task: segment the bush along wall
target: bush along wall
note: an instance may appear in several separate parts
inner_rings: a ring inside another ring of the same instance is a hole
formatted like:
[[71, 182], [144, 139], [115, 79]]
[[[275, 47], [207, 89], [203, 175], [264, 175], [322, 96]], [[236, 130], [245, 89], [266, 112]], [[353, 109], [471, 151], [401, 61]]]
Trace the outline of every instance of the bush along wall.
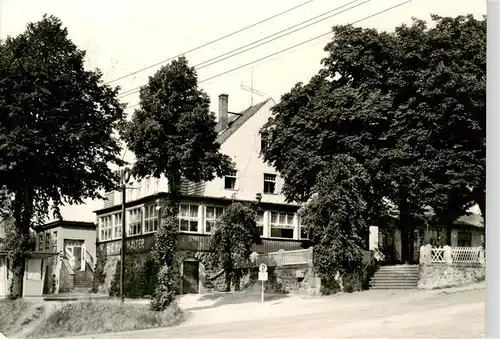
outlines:
[[[151, 256], [147, 253], [127, 253], [124, 270], [124, 281], [123, 292], [125, 297], [130, 298], [138, 298], [150, 296], [155, 291], [157, 275], [159, 268]], [[109, 292], [110, 296], [120, 296], [120, 269], [121, 261], [117, 260], [114, 275], [110, 285]]]
[[102, 291], [102, 286], [105, 282], [107, 275], [105, 271], [105, 267], [107, 262], [107, 244], [103, 244], [102, 246], [98, 246], [96, 250], [96, 265], [94, 269], [94, 274], [92, 292], [95, 293]]

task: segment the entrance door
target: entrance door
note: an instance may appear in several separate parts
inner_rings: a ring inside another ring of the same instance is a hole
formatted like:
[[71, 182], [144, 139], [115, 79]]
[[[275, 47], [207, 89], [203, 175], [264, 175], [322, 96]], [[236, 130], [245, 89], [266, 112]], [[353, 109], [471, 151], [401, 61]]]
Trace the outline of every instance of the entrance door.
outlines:
[[73, 254], [75, 258], [75, 270], [79, 270], [81, 269], [82, 255], [82, 247], [80, 246], [75, 246], [73, 249]]
[[76, 240], [66, 239], [64, 240], [65, 250], [68, 252], [74, 257], [74, 270], [80, 270], [81, 268], [82, 259], [83, 255], [83, 249], [84, 241], [82, 240]]
[[0, 296], [5, 296], [7, 291], [7, 274], [6, 259], [4, 258], [0, 258]]
[[195, 261], [183, 261], [183, 294], [194, 293], [198, 293], [199, 279], [199, 262]]

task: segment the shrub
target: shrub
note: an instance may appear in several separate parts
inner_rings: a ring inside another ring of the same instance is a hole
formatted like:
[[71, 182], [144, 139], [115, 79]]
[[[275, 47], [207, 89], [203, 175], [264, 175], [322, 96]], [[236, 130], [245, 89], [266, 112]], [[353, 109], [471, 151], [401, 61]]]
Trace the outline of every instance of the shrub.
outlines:
[[103, 244], [97, 248], [96, 259], [96, 263], [94, 273], [93, 283], [92, 290], [93, 293], [97, 293], [101, 285], [104, 284], [106, 278], [105, 267], [107, 260], [107, 244]]
[[[155, 289], [157, 279], [156, 275], [159, 269], [157, 264], [146, 254], [134, 253], [127, 256], [125, 263], [124, 282], [124, 296], [130, 298], [139, 298], [153, 293]], [[110, 296], [119, 296], [120, 292], [120, 267], [121, 261], [117, 261], [115, 272], [109, 291]]]
[[236, 289], [238, 289], [240, 275], [238, 270], [245, 262], [249, 257], [251, 253], [251, 248], [253, 244], [257, 244], [261, 242], [260, 234], [256, 224], [256, 213], [254, 209], [241, 203], [233, 203], [227, 209], [217, 223], [211, 237], [210, 241], [211, 265], [214, 267], [224, 269], [225, 275], [226, 291], [231, 291], [231, 282], [236, 282]]
[[163, 266], [160, 270], [158, 274], [158, 279], [156, 289], [151, 298], [150, 309], [156, 311], [161, 311], [167, 308], [175, 299], [176, 293], [173, 282], [173, 273], [171, 268], [167, 266]]
[[155, 235], [155, 246], [153, 250], [153, 256], [157, 264], [161, 267], [157, 275], [156, 289], [151, 298], [151, 304], [150, 306], [152, 310], [160, 311], [164, 309], [174, 301], [177, 289], [176, 282], [176, 270], [177, 262], [176, 257], [178, 233], [178, 221], [176, 216], [167, 215]]

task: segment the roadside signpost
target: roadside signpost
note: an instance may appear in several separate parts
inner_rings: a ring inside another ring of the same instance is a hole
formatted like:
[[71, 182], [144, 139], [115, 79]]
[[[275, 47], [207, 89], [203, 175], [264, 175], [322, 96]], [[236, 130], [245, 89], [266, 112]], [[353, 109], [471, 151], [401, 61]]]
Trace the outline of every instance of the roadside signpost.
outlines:
[[264, 283], [268, 280], [268, 276], [267, 267], [263, 262], [259, 267], [259, 273], [258, 280], [262, 282], [261, 299], [261, 303], [265, 302], [264, 301], [264, 291], [265, 287]]

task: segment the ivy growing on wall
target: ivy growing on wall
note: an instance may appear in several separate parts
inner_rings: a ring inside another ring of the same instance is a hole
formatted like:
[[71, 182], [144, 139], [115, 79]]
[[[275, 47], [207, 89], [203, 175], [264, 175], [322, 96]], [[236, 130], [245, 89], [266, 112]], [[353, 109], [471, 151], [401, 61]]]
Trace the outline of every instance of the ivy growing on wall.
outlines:
[[96, 265], [94, 270], [94, 274], [92, 292], [96, 294], [99, 290], [99, 287], [103, 285], [105, 281], [106, 277], [105, 267], [107, 262], [107, 244], [105, 243], [97, 247], [96, 254]]
[[[134, 253], [132, 254], [127, 254], [125, 265], [125, 269], [123, 291], [125, 297], [130, 298], [139, 298], [153, 295], [157, 282], [158, 265], [154, 261], [149, 254], [142, 253]], [[116, 264], [115, 274], [111, 283], [109, 292], [110, 296], [120, 296], [120, 268], [121, 262], [119, 259]]]

